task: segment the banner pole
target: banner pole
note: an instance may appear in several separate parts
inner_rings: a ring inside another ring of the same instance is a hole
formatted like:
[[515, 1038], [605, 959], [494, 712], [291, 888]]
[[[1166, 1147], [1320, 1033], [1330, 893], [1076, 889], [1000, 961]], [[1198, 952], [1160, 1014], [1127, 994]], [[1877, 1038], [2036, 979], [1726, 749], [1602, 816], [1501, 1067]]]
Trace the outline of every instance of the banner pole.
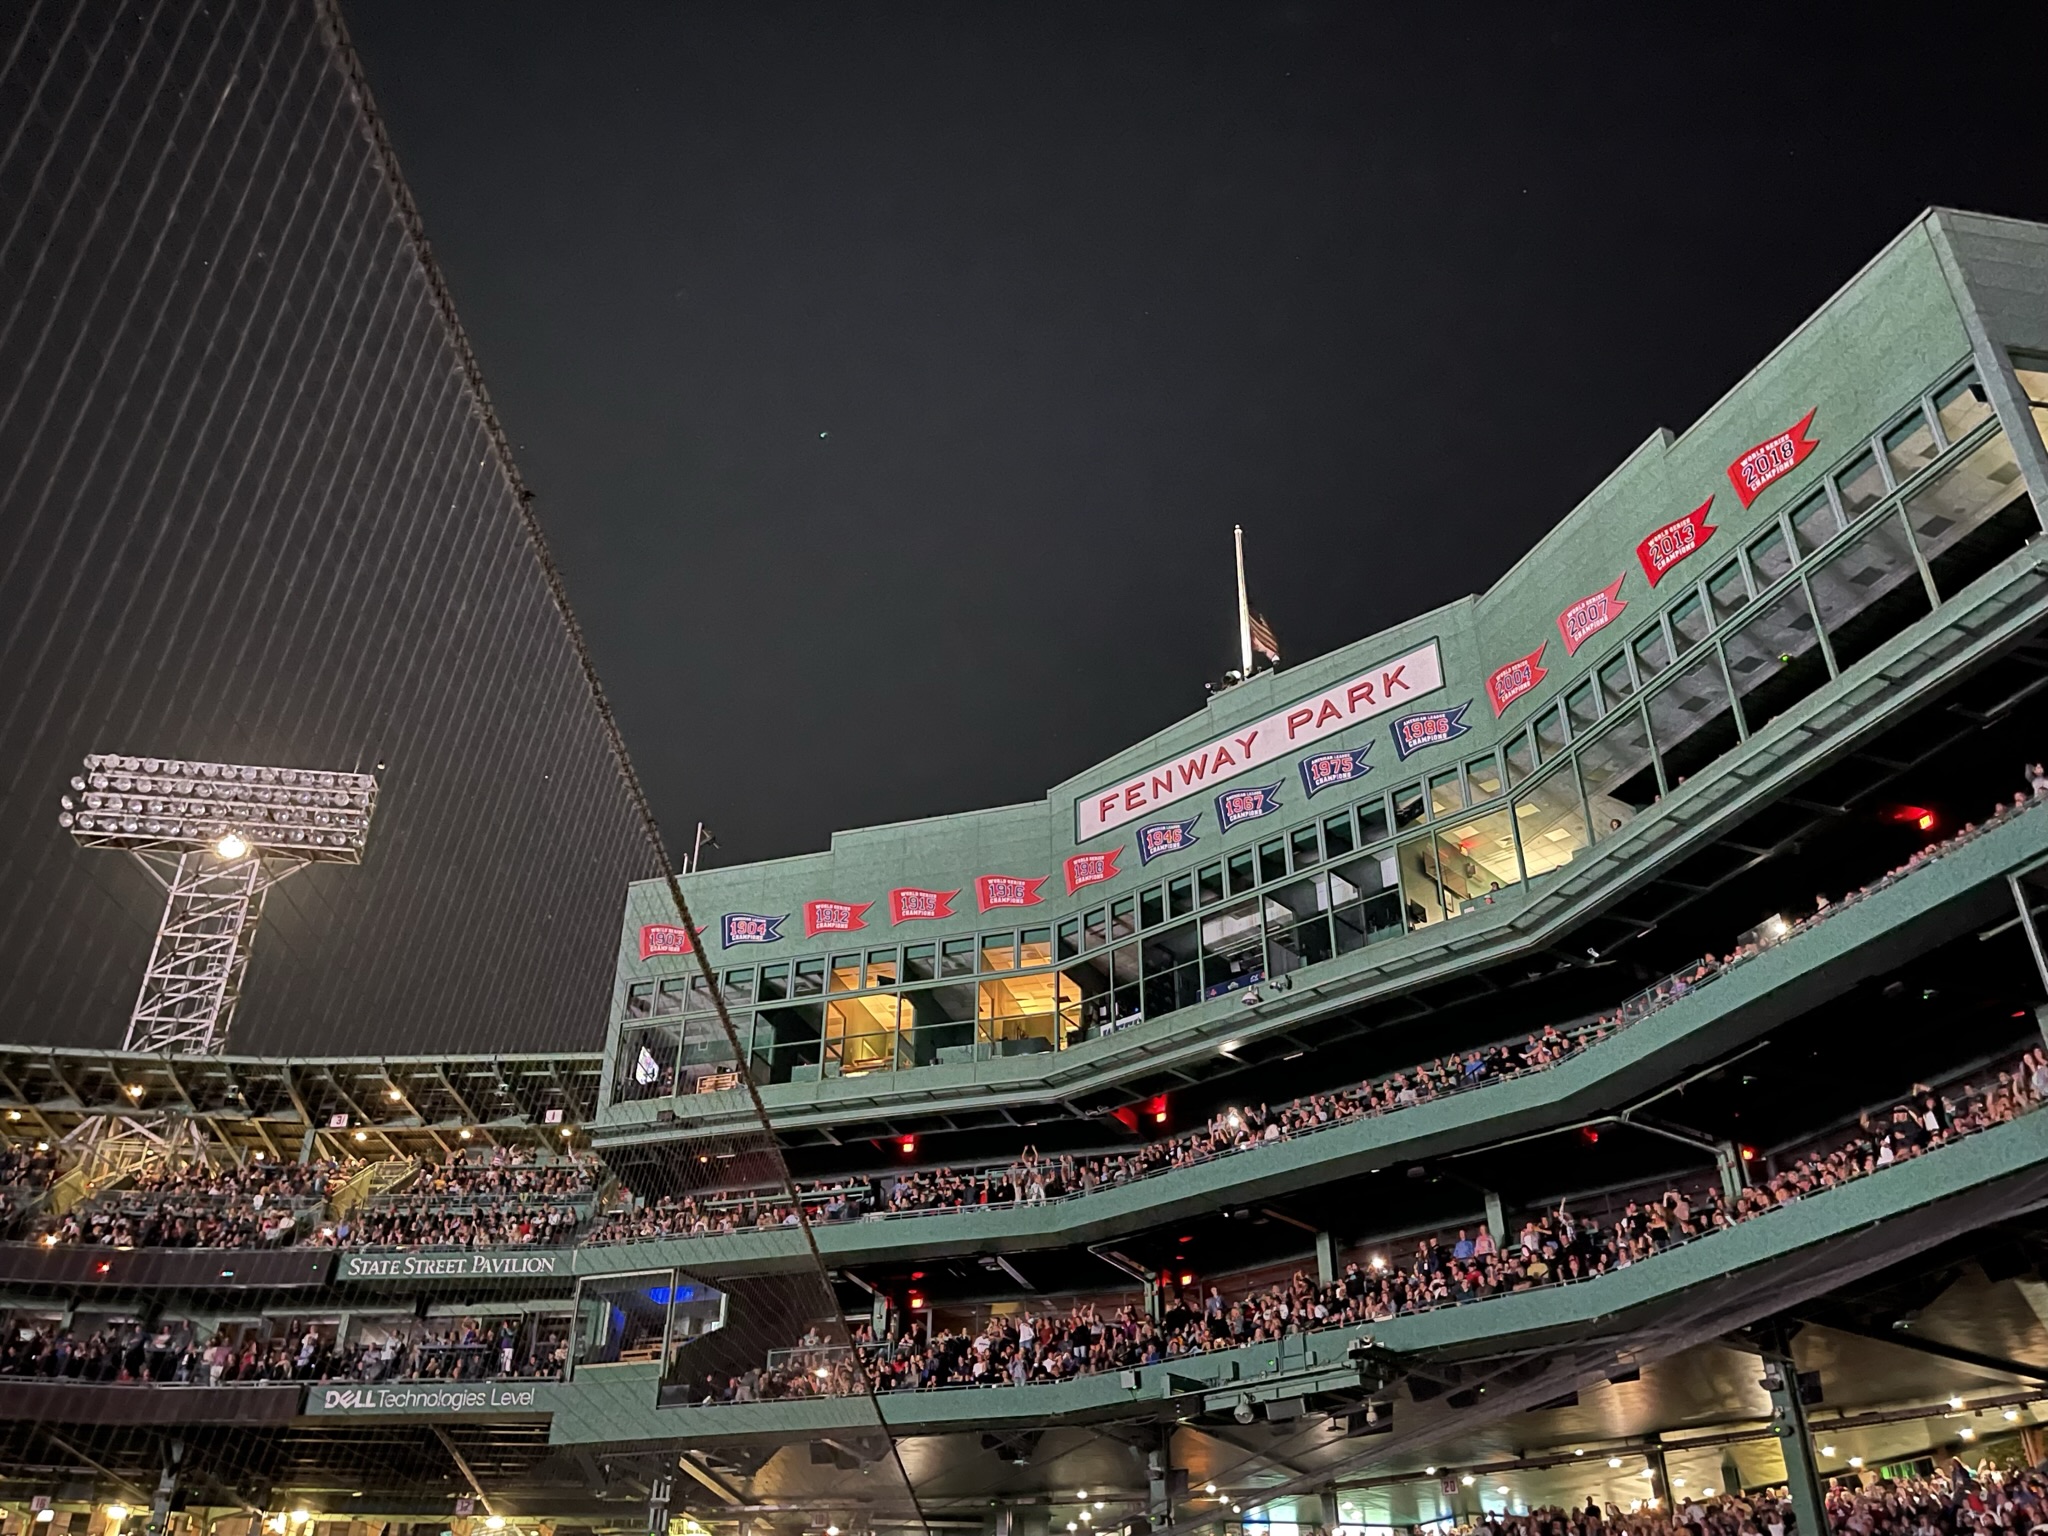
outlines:
[[1240, 675], [1247, 678], [1251, 675], [1253, 667], [1250, 616], [1248, 601], [1241, 525], [1234, 525], [1238, 619], [1241, 665]]

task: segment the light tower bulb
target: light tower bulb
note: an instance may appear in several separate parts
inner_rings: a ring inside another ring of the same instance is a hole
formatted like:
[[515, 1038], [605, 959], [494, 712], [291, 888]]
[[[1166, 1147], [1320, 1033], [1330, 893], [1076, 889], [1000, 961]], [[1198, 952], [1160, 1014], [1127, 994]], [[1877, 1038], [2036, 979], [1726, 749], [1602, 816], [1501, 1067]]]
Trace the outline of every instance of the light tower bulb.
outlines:
[[241, 836], [233, 832], [227, 832], [215, 843], [214, 850], [221, 859], [228, 861], [239, 860], [247, 854], [249, 846]]

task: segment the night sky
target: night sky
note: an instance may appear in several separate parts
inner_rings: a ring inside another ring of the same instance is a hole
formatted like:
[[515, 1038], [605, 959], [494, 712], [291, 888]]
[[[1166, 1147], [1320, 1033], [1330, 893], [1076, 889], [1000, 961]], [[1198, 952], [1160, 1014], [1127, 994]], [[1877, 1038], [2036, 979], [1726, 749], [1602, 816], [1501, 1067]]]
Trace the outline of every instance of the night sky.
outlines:
[[2023, 61], [2042, 57], [2035, 6], [1820, 14], [1784, 6], [1647, 18], [1634, 10], [1272, 5], [563, 5], [346, 0], [350, 27], [672, 847], [702, 817], [730, 863], [824, 848], [833, 829], [1042, 797], [1048, 786], [1199, 707], [1203, 681], [1235, 663], [1230, 524], [1246, 524], [1254, 599], [1298, 660], [1490, 583], [1657, 426], [1683, 429], [1929, 203], [2048, 221], [2048, 140]]

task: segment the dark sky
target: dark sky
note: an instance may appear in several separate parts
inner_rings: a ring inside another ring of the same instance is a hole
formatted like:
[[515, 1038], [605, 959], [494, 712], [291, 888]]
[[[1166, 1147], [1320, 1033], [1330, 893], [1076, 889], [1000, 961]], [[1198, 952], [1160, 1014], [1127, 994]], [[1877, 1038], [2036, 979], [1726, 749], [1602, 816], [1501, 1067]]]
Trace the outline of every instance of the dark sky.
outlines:
[[2048, 220], [2048, 136], [2022, 61], [2043, 56], [2037, 6], [1892, 11], [1717, 7], [1646, 20], [1637, 9], [1238, 5], [585, 5], [346, 0], [350, 25], [671, 844], [707, 819], [731, 862], [823, 848], [832, 829], [1023, 799], [1193, 709], [1235, 652], [1228, 530], [1246, 524], [1255, 599], [1298, 659], [1488, 584], [1659, 424], [1682, 429], [1929, 203]]

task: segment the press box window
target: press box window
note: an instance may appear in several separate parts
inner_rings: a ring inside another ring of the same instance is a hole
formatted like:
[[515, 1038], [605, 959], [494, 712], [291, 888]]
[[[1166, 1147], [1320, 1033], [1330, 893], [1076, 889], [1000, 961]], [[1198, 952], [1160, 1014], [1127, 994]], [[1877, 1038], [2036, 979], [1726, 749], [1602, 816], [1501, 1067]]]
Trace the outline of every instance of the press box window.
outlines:
[[1203, 865], [1197, 872], [1198, 897], [1200, 905], [1205, 908], [1222, 900], [1224, 895], [1223, 872], [1221, 862]]
[[1933, 431], [1926, 419], [1916, 410], [1912, 416], [1895, 426], [1884, 435], [1883, 444], [1896, 483], [1904, 484], [1934, 459], [1938, 451]]
[[1357, 809], [1360, 840], [1360, 846], [1369, 846], [1385, 839], [1389, 833], [1388, 818], [1384, 800], [1378, 796], [1371, 800], [1363, 803]]
[[1749, 602], [1750, 596], [1745, 579], [1738, 562], [1732, 560], [1709, 578], [1707, 586], [1708, 596], [1715, 621], [1725, 620], [1737, 612]]
[[1294, 870], [1298, 871], [1312, 867], [1322, 861], [1315, 823], [1310, 823], [1293, 829], [1289, 841], [1290, 856]]
[[1327, 817], [1323, 824], [1323, 835], [1329, 858], [1338, 858], [1350, 853], [1355, 846], [1353, 823], [1349, 812]]
[[789, 964], [786, 962], [763, 966], [760, 971], [760, 1001], [765, 1003], [785, 1000], [789, 995]]
[[982, 935], [981, 941], [981, 969], [985, 972], [993, 972], [1017, 969], [1015, 937], [1014, 931]]
[[1823, 489], [1817, 492], [1793, 511], [1791, 518], [1794, 541], [1801, 556], [1809, 556], [1835, 536], [1842, 526], [1826, 493]]
[[655, 983], [651, 981], [630, 984], [627, 991], [625, 1015], [630, 1018], [650, 1016], [654, 1012]]
[[1162, 886], [1155, 885], [1142, 891], [1139, 898], [1141, 927], [1148, 929], [1159, 925], [1165, 921], [1165, 909], [1164, 890]]
[[1422, 785], [1417, 783], [1397, 789], [1393, 794], [1395, 826], [1397, 830], [1403, 830], [1422, 821], [1424, 813], [1424, 802]]
[[1098, 907], [1085, 913], [1083, 919], [1082, 940], [1084, 952], [1092, 951], [1103, 946], [1107, 941], [1107, 908]]
[[826, 963], [822, 958], [798, 961], [795, 970], [794, 996], [819, 995], [824, 989]]
[[2016, 378], [2027, 401], [2038, 432], [2048, 443], [2048, 358], [2016, 354], [2013, 359]]
[[1114, 941], [1132, 936], [1137, 930], [1135, 897], [1125, 896], [1112, 901], [1111, 908], [1110, 939]]
[[934, 946], [930, 944], [907, 945], [903, 952], [903, 979], [908, 982], [927, 981], [935, 979], [935, 957]]
[[[1052, 965], [1052, 931], [1049, 926], [1023, 930], [1019, 942], [1019, 968], [1027, 970]], [[1120, 905], [1128, 912], [1132, 899], [1126, 897]]]
[[1944, 438], [1953, 445], [1992, 414], [1986, 394], [1975, 373], [1971, 372], [1937, 394], [1935, 398], [1936, 412]]
[[969, 976], [975, 973], [976, 940], [969, 938], [945, 940], [941, 946], [939, 960], [941, 977]]
[[[1574, 739], [1586, 732], [1597, 722], [1600, 713], [1594, 683], [1590, 679], [1570, 691], [1565, 698], [1566, 714]], [[1480, 798], [1477, 794], [1478, 786], [1474, 784], [1475, 798]]]
[[1688, 653], [1703, 641], [1711, 628], [1711, 620], [1706, 613], [1699, 596], [1696, 592], [1687, 596], [1672, 609], [1670, 617], [1674, 645], [1679, 655]]
[[1604, 692], [1607, 704], [1610, 708], [1629, 698], [1636, 691], [1626, 654], [1618, 653], [1600, 666], [1597, 674], [1600, 685]]
[[[1467, 779], [1474, 801], [1482, 801], [1499, 794], [1503, 787], [1497, 758], [1490, 753], [1483, 757], [1474, 759], [1465, 764]], [[1336, 856], [1338, 850], [1332, 849], [1332, 857]]]
[[1231, 854], [1228, 860], [1228, 881], [1230, 894], [1234, 896], [1248, 893], [1256, 887], [1257, 880], [1253, 853], [1248, 849]]
[[1837, 487], [1845, 516], [1852, 521], [1882, 500], [1887, 490], [1882, 470], [1874, 454], [1866, 451], [1837, 477]]
[[1751, 542], [1747, 552], [1751, 570], [1759, 590], [1766, 589], [1792, 569], [1794, 559], [1787, 547], [1782, 529], [1773, 525]]
[[1273, 838], [1262, 843], [1259, 848], [1260, 879], [1266, 883], [1284, 878], [1286, 874], [1286, 860], [1285, 841], [1280, 838]]
[[1191, 914], [1195, 908], [1193, 877], [1188, 875], [1181, 875], [1170, 880], [1167, 888], [1169, 917], [1176, 918]]

